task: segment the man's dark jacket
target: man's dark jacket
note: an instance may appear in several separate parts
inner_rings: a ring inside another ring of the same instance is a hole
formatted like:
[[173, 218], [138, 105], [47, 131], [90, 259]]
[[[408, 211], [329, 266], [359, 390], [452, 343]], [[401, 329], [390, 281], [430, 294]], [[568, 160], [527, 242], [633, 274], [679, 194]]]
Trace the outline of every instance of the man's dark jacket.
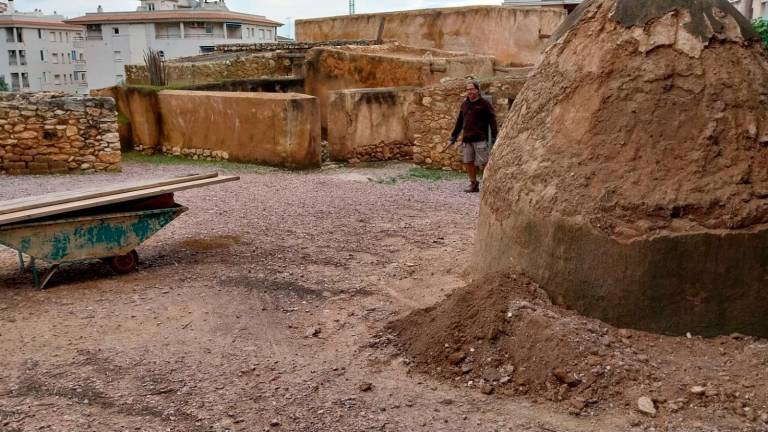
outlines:
[[[481, 97], [474, 102], [467, 98], [461, 106], [460, 111], [455, 127], [451, 136], [454, 143], [463, 130], [463, 142], [467, 143], [471, 143], [483, 141], [490, 141], [496, 138], [498, 131], [498, 127], [495, 112], [491, 103]], [[488, 136], [489, 126], [491, 131], [491, 137]]]

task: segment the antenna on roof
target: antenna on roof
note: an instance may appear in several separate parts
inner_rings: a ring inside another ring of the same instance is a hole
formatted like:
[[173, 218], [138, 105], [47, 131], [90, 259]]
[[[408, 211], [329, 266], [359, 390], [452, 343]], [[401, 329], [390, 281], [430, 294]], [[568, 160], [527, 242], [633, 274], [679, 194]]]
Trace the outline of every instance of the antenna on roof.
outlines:
[[354, 15], [355, 13], [355, 0], [349, 0], [349, 15]]

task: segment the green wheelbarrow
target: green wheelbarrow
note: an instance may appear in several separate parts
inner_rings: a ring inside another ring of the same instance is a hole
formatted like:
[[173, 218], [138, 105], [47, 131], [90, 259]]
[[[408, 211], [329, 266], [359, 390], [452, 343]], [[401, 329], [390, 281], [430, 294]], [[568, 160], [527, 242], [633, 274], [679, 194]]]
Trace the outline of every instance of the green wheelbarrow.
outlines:
[[[62, 264], [99, 259], [105, 262], [119, 275], [134, 271], [138, 264], [138, 255], [135, 248], [144, 242], [188, 209], [177, 204], [168, 208], [55, 218], [37, 221], [0, 226], [0, 243], [18, 252], [19, 265], [22, 272], [31, 270], [35, 287], [42, 290]], [[38, 260], [51, 264], [47, 271], [41, 275], [37, 267]], [[25, 256], [30, 258], [25, 262]]]

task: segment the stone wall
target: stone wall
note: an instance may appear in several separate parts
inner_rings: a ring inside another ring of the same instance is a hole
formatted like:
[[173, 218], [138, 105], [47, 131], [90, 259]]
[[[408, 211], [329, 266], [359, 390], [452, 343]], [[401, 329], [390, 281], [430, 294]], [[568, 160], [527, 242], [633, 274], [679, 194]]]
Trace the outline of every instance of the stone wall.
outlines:
[[416, 87], [399, 88], [357, 89], [330, 92], [328, 131], [328, 140], [330, 159], [336, 161], [362, 161], [413, 160], [413, 146], [409, 138], [407, 117], [412, 101], [413, 103]]
[[[305, 55], [276, 52], [269, 53], [247, 54], [234, 54], [201, 56], [184, 62], [180, 61], [166, 62], [166, 69], [168, 85], [187, 85], [216, 82], [224, 80], [240, 80], [267, 77], [301, 75]], [[145, 85], [150, 84], [146, 66], [142, 64], [125, 66], [126, 74], [126, 82], [130, 85]]]
[[0, 174], [57, 174], [102, 171], [119, 171], [121, 158], [119, 136], [117, 132], [117, 117], [114, 101], [108, 98], [94, 97], [66, 97], [62, 94], [48, 93], [24, 94], [0, 93], [0, 162]]
[[319, 109], [316, 98], [294, 93], [243, 93], [180, 91], [163, 91], [158, 93], [159, 108], [162, 113], [162, 148], [167, 153], [199, 159], [225, 159], [233, 161], [259, 163], [292, 168], [315, 168], [321, 165]]
[[156, 90], [148, 88], [116, 86], [91, 91], [91, 95], [111, 97], [116, 101], [117, 109], [126, 124], [121, 125], [119, 132], [123, 148], [128, 148], [147, 153], [153, 153], [161, 150], [161, 144], [162, 124]]
[[338, 47], [314, 48], [308, 52], [306, 67], [306, 93], [318, 97], [320, 103], [323, 128], [327, 126], [329, 91], [349, 89], [413, 86], [422, 86], [436, 83], [447, 77], [464, 77], [468, 75], [485, 76], [494, 76], [494, 61], [492, 57], [414, 48], [395, 44], [365, 47]]
[[[414, 148], [414, 162], [434, 168], [451, 168], [457, 170], [462, 170], [462, 153], [460, 143], [443, 152], [442, 151], [448, 143], [458, 115], [459, 108], [466, 96], [465, 82], [462, 78], [419, 89], [416, 94], [416, 101], [411, 104], [408, 116], [408, 128]], [[500, 131], [507, 116], [511, 103], [522, 88], [526, 80], [513, 76], [485, 80], [481, 81], [483, 94], [491, 97], [496, 111]]]
[[383, 24], [383, 39], [394, 40], [406, 45], [426, 48], [477, 53], [496, 57], [501, 63], [511, 65], [531, 65], [537, 62], [546, 46], [549, 37], [564, 19], [567, 13], [562, 9], [552, 8], [516, 8], [497, 6], [477, 6], [473, 7], [432, 9], [322, 18], [296, 21], [296, 39], [303, 42], [339, 39], [376, 39]]

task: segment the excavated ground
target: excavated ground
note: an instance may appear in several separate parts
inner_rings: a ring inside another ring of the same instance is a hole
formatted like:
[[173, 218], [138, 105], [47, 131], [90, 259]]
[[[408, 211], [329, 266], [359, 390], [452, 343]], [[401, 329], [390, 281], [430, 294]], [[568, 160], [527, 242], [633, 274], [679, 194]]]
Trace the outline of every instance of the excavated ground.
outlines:
[[[461, 192], [465, 180], [429, 182], [410, 177], [408, 164], [367, 168], [339, 168], [297, 173], [229, 166], [243, 181], [179, 193], [176, 199], [191, 210], [138, 249], [143, 261], [138, 272], [118, 278], [98, 262], [71, 265], [55, 276], [48, 291], [33, 291], [29, 275], [19, 275], [12, 250], [0, 250], [0, 431], [424, 431], [517, 431], [553, 432], [670, 430], [681, 431], [761, 430], [760, 413], [765, 410], [766, 341], [735, 337], [712, 340], [668, 338], [617, 330], [548, 305], [536, 287], [522, 278], [499, 275], [474, 285], [463, 275], [473, 240], [479, 198]], [[207, 171], [196, 164], [163, 165], [128, 161], [122, 174], [61, 177], [3, 177], [0, 200], [94, 184]], [[646, 394], [656, 399], [660, 414], [654, 419], [636, 412], [631, 398]], [[582, 382], [566, 390], [551, 373], [555, 368], [564, 380], [577, 379]], [[445, 358], [458, 350], [467, 353], [454, 367]], [[705, 385], [705, 395], [691, 395], [688, 386]], [[415, 312], [393, 325], [403, 337], [397, 340], [387, 324]], [[676, 413], [667, 405], [685, 397]]]

